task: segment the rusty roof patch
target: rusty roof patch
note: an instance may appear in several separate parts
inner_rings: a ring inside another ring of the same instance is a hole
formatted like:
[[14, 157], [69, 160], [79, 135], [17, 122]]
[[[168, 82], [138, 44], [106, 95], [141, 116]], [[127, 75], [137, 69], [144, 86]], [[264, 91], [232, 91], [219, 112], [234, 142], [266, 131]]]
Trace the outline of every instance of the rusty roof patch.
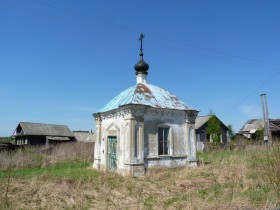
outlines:
[[[155, 98], [155, 97], [149, 88], [143, 84], [141, 84], [141, 83], [137, 85], [135, 91], [135, 95], [137, 96], [138, 94], [142, 95], [145, 99], [149, 100], [150, 99]], [[136, 97], [135, 99], [139, 98], [137, 99], [141, 100], [141, 97]]]
[[144, 94], [145, 93], [152, 94], [152, 93], [148, 87], [143, 84], [139, 83], [141, 84], [137, 85], [136, 90], [135, 88], [135, 93]]

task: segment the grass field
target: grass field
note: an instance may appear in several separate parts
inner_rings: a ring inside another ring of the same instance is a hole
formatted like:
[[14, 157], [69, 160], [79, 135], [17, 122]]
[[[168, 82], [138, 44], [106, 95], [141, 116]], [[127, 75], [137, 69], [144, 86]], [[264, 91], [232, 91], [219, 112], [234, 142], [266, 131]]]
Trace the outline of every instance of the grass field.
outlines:
[[120, 176], [114, 173], [99, 172], [91, 168], [91, 160], [78, 158], [60, 161], [52, 161], [39, 166], [37, 165], [25, 167], [3, 168], [0, 172], [0, 209], [200, 209], [275, 209], [280, 207], [280, 155], [278, 160], [274, 159], [280, 154], [279, 147], [269, 151], [261, 147], [253, 147], [242, 151], [220, 151], [199, 153], [198, 158], [202, 163], [199, 167], [191, 168], [159, 169], [150, 170], [146, 176], [136, 178]]
[[0, 143], [4, 142], [13, 143], [13, 138], [11, 137], [0, 137]]

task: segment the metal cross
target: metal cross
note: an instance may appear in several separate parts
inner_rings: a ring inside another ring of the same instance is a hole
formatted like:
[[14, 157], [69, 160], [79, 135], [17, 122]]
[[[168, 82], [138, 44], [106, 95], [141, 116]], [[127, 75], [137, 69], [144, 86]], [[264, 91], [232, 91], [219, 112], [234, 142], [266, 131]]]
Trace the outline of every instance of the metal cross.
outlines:
[[141, 32], [140, 37], [139, 39], [141, 44], [140, 51], [140, 53], [143, 54], [142, 42], [144, 37], [145, 37]]

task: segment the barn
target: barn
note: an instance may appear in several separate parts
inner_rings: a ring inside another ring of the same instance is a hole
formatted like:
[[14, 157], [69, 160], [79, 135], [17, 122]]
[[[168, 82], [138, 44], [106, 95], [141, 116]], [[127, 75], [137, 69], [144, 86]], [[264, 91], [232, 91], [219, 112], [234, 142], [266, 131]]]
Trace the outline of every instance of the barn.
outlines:
[[48, 146], [50, 144], [54, 144], [67, 142], [76, 141], [75, 138], [74, 133], [65, 125], [60, 125], [48, 124], [40, 123], [24, 122], [20, 122], [17, 126], [13, 134], [13, 136], [15, 139], [15, 144], [18, 145], [44, 145]]

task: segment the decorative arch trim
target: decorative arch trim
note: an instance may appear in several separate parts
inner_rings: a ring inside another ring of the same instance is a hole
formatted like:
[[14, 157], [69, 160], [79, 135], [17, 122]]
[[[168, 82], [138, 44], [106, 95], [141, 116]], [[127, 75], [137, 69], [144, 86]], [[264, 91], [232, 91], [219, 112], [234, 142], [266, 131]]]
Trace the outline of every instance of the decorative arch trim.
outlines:
[[111, 123], [106, 129], [106, 131], [110, 131], [113, 127], [114, 128], [119, 131], [120, 129], [115, 123]]

